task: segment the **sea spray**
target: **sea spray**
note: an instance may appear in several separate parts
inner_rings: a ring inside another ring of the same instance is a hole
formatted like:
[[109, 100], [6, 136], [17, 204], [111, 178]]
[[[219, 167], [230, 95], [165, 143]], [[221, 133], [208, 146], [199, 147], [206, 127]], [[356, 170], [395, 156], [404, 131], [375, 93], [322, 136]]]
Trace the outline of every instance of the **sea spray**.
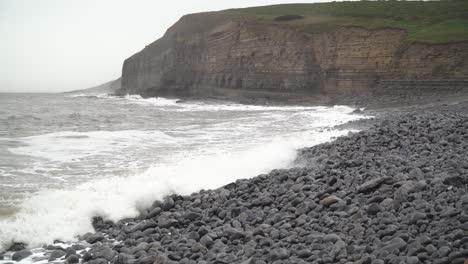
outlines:
[[[354, 110], [348, 107], [259, 106], [214, 102], [181, 102], [163, 98], [144, 99], [140, 97], [121, 98], [109, 96], [97, 98], [79, 97], [52, 97], [47, 100], [55, 102], [46, 104], [44, 100], [30, 102], [22, 98], [28, 105], [22, 105], [20, 101], [10, 102], [17, 116], [30, 111], [30, 105], [42, 121], [38, 126], [14, 132], [19, 135], [13, 138], [11, 133], [1, 134], [0, 151], [5, 154], [0, 159], [10, 166], [0, 166], [1, 177], [3, 206], [15, 212], [0, 219], [0, 241], [4, 247], [14, 241], [25, 242], [34, 247], [57, 239], [68, 241], [75, 239], [77, 235], [92, 231], [91, 216], [101, 216], [112, 221], [135, 216], [154, 201], [172, 193], [186, 195], [199, 190], [216, 188], [242, 178], [250, 178], [273, 169], [290, 167], [295, 159], [297, 149], [318, 144], [348, 133], [348, 130], [336, 130], [333, 126], [364, 117], [350, 113]], [[3, 129], [7, 131], [22, 128], [13, 120]], [[58, 109], [72, 109], [70, 114], [62, 114]], [[12, 192], [17, 196], [15, 200], [10, 200]], [[76, 119], [72, 113], [79, 113], [80, 118]]]

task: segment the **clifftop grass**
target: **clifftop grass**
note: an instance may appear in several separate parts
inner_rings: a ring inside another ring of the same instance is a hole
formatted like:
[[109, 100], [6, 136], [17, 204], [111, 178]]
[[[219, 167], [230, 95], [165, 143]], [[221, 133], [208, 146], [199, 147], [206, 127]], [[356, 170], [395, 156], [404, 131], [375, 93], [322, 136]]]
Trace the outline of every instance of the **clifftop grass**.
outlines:
[[[407, 31], [407, 41], [412, 42], [442, 43], [462, 41], [468, 41], [468, 1], [458, 0], [447, 0], [445, 1], [368, 1], [301, 4], [290, 4], [225, 10], [226, 14], [242, 18], [254, 23], [259, 26], [273, 24], [280, 26], [295, 27], [305, 32], [330, 32], [341, 26], [358, 26], [370, 29], [386, 27], [399, 28]], [[288, 21], [273, 22], [274, 18], [286, 15], [295, 15], [302, 16], [305, 18]]]

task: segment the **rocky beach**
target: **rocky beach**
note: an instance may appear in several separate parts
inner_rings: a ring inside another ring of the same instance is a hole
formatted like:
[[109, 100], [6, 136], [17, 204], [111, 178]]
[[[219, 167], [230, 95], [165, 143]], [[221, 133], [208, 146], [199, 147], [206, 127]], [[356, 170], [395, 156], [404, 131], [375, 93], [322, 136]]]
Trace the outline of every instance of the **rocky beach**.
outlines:
[[[78, 243], [49, 245], [37, 260], [56, 262], [101, 264], [108, 263], [136, 264], [169, 263], [310, 263], [465, 263], [468, 258], [468, 162], [466, 158], [468, 147], [468, 115], [466, 102], [460, 104], [407, 109], [378, 115], [377, 119], [365, 121], [369, 127], [360, 132], [339, 138], [335, 141], [299, 150], [296, 168], [277, 170], [249, 179], [239, 180], [218, 189], [201, 191], [187, 196], [172, 195], [154, 203], [137, 218], [125, 219], [115, 223], [98, 218], [92, 219], [96, 232], [83, 235]], [[21, 251], [11, 252], [1, 258], [18, 261], [33, 254], [16, 243], [11, 249]]]
[[468, 264], [468, 17], [468, 2], [459, 0], [441, 1], [362, 1], [276, 5], [234, 9], [184, 15], [158, 39], [124, 61], [118, 79], [91, 88], [58, 95], [3, 95], [0, 128], [0, 191], [5, 192], [0, 198], [0, 264], [86, 263], [91, 264], [284, 264], [288, 263], [395, 264]]

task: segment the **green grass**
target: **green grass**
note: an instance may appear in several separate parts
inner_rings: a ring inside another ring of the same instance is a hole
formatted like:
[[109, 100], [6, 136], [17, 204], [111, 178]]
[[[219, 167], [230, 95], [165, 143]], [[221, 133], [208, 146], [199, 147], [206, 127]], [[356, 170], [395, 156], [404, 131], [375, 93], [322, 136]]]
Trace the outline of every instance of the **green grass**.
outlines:
[[[243, 19], [251, 23], [251, 25], [259, 29], [265, 26], [273, 24], [284, 27], [292, 27], [305, 32], [330, 32], [341, 26], [358, 26], [370, 29], [386, 27], [399, 28], [407, 31], [407, 41], [412, 42], [418, 41], [432, 43], [442, 43], [460, 41], [468, 41], [468, 1], [460, 0], [447, 0], [443, 1], [370, 1], [340, 2], [305, 4], [291, 4], [224, 10], [225, 14]], [[302, 15], [304, 19], [285, 22], [272, 22], [274, 18], [283, 15]]]

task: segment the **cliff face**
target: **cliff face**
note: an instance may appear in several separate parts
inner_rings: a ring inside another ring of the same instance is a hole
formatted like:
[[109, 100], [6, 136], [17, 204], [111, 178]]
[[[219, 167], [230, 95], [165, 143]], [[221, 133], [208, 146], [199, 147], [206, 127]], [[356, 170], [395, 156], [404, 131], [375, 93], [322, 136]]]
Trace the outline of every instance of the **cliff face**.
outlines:
[[312, 97], [320, 95], [345, 95], [376, 91], [402, 81], [411, 82], [417, 86], [428, 82], [435, 83], [441, 87], [449, 87], [454, 81], [468, 84], [468, 43], [432, 44], [415, 43], [409, 44], [405, 40], [406, 32], [400, 29], [386, 28], [369, 30], [360, 27], [346, 26], [340, 27], [332, 32], [304, 32], [275, 24], [261, 27], [243, 20], [204, 13], [185, 16], [178, 22], [160, 39], [126, 60], [123, 65], [121, 94], [134, 93], [146, 96], [223, 96], [231, 98], [256, 97]]

